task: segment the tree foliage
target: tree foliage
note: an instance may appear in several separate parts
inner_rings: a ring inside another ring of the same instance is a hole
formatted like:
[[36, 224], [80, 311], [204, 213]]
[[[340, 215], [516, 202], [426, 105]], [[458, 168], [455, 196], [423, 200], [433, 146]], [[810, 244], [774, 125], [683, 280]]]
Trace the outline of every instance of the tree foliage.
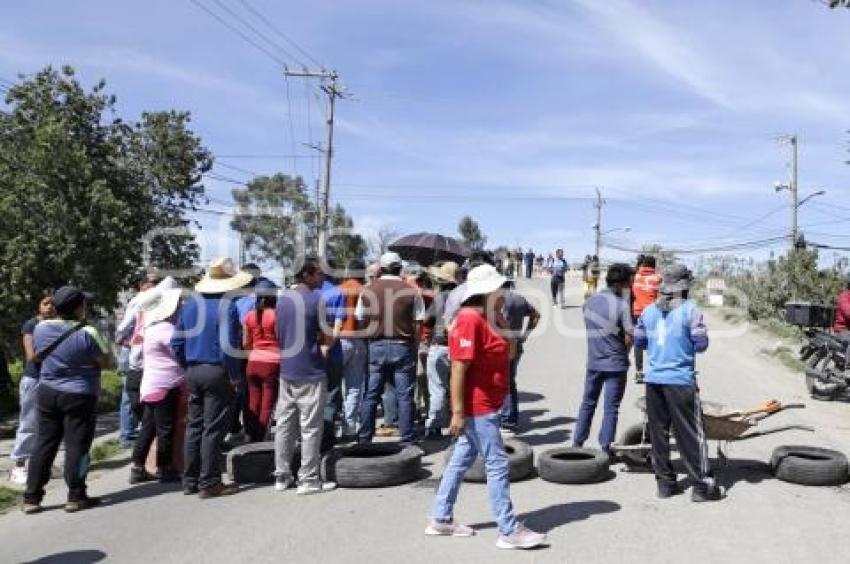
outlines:
[[189, 130], [190, 114], [175, 111], [145, 113], [139, 122], [126, 121], [117, 116], [115, 96], [108, 93], [103, 79], [89, 91], [83, 90], [70, 66], [58, 70], [48, 67], [9, 89], [0, 113], [0, 261], [3, 265], [4, 282], [0, 287], [0, 318], [7, 332], [33, 311], [32, 299], [39, 289], [71, 282], [96, 292], [99, 305], [112, 308], [119, 292], [144, 263], [144, 240], [150, 240], [150, 257], [154, 265], [167, 268], [191, 265], [198, 253], [190, 235], [167, 231], [188, 226], [187, 212], [205, 200], [200, 176], [211, 167], [211, 156], [198, 137]]
[[484, 248], [487, 238], [482, 232], [478, 223], [470, 216], [464, 216], [460, 221], [458, 225], [458, 233], [466, 244], [473, 250], [480, 250]]
[[[318, 238], [318, 213], [308, 194], [307, 187], [302, 178], [279, 173], [272, 176], [260, 176], [253, 179], [243, 188], [235, 188], [232, 193], [239, 209], [231, 222], [231, 228], [240, 233], [247, 257], [251, 260], [275, 263], [285, 270], [289, 268], [299, 253], [315, 252]], [[361, 235], [352, 232], [353, 220], [338, 203], [329, 213], [330, 234], [327, 252], [341, 264], [352, 258], [362, 258], [366, 251], [366, 244]]]

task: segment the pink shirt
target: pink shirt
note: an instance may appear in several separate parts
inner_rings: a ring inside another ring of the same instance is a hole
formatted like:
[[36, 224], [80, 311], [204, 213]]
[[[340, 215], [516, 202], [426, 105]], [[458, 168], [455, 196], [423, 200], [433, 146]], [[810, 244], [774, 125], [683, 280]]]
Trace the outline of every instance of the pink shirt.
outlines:
[[174, 331], [174, 325], [166, 320], [147, 327], [144, 332], [143, 347], [143, 376], [140, 389], [140, 395], [143, 402], [152, 403], [162, 400], [170, 390], [183, 385], [184, 381], [184, 373], [173, 354], [169, 344]]

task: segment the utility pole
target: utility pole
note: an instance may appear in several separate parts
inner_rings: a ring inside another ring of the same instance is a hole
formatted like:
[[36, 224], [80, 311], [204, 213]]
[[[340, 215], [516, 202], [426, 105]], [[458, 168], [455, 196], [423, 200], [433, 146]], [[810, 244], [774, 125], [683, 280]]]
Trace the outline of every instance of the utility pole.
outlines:
[[328, 97], [328, 110], [326, 120], [326, 146], [324, 150], [325, 160], [322, 191], [320, 199], [318, 229], [319, 227], [318, 248], [318, 254], [320, 258], [326, 258], [329, 233], [329, 227], [328, 223], [329, 211], [331, 167], [333, 155], [334, 117], [335, 107], [335, 99], [340, 98], [347, 98], [346, 94], [338, 88], [338, 72], [325, 70], [315, 71], [305, 69], [301, 71], [292, 71], [286, 68], [283, 73], [288, 77], [317, 78], [326, 82], [320, 87]]
[[792, 198], [792, 217], [791, 240], [791, 246], [792, 252], [796, 247], [798, 236], [798, 212], [799, 208], [798, 191], [798, 140], [796, 135], [791, 135], [789, 139], [792, 149], [792, 164], [791, 171], [790, 190]]
[[594, 226], [595, 234], [595, 256], [598, 258], [600, 254], [601, 234], [602, 208], [605, 202], [598, 187], [595, 188], [597, 197], [594, 206], [597, 212], [596, 222]]

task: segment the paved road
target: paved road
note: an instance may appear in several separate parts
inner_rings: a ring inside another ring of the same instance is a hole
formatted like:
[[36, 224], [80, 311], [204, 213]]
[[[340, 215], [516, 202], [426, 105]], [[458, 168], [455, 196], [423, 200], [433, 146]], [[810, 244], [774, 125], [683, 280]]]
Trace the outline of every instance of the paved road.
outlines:
[[[845, 525], [850, 519], [849, 488], [803, 488], [775, 480], [759, 466], [778, 444], [802, 443], [836, 447], [850, 453], [850, 406], [807, 402], [809, 408], [778, 414], [762, 425], [815, 424], [817, 433], [791, 431], [734, 444], [727, 452], [736, 460], [725, 478], [733, 483], [727, 499], [715, 504], [693, 505], [686, 496], [657, 501], [652, 475], [617, 471], [615, 479], [596, 485], [564, 486], [533, 479], [512, 485], [512, 497], [529, 526], [549, 532], [550, 547], [522, 554], [495, 549], [496, 535], [483, 485], [463, 485], [456, 517], [477, 527], [478, 535], [472, 539], [429, 538], [422, 534], [432, 501], [434, 480], [381, 490], [340, 490], [332, 494], [302, 498], [261, 486], [228, 499], [201, 501], [157, 485], [126, 486], [126, 468], [106, 474], [91, 483], [92, 494], [109, 496], [108, 506], [72, 516], [56, 509], [28, 518], [17, 512], [0, 517], [0, 561], [24, 561], [56, 554], [105, 555], [110, 562], [182, 562], [283, 561], [292, 563], [415, 562], [601, 562], [704, 563], [747, 561], [751, 563], [817, 562], [821, 564], [847, 562]], [[585, 353], [577, 283], [570, 284], [569, 300], [577, 306], [563, 310], [543, 307], [547, 327], [530, 343], [520, 371], [527, 439], [537, 452], [568, 441], [581, 392]], [[699, 364], [704, 398], [744, 407], [774, 397], [786, 401], [804, 398], [801, 378], [758, 353], [769, 339], [725, 327], [711, 318], [712, 345]], [[633, 404], [641, 389], [630, 383], [621, 417], [621, 426], [640, 420]], [[521, 282], [520, 291], [545, 295], [544, 281]], [[427, 457], [428, 470], [438, 479], [443, 455], [439, 453]], [[62, 502], [62, 490], [50, 494], [48, 504]]]

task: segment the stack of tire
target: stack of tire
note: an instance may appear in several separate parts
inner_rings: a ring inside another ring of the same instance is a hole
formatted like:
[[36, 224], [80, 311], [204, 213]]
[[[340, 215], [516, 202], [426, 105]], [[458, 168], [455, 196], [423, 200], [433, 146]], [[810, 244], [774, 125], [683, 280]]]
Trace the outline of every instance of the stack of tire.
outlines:
[[780, 446], [774, 450], [770, 464], [775, 476], [781, 480], [792, 483], [810, 486], [838, 486], [847, 482], [850, 477], [850, 468], [847, 457], [843, 453], [833, 450], [817, 447], [792, 445], [794, 446]]

